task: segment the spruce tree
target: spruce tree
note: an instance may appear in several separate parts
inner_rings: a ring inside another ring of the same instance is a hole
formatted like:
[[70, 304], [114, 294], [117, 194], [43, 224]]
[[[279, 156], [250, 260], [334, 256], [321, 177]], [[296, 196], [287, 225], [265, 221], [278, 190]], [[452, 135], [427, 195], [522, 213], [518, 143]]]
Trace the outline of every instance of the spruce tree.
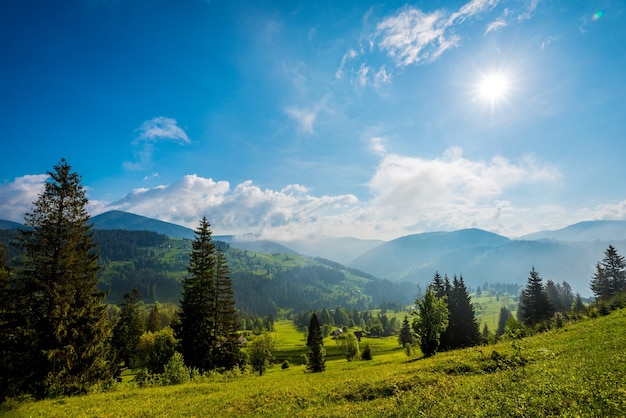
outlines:
[[174, 328], [186, 365], [190, 368], [195, 368], [202, 372], [214, 369], [215, 329], [216, 325], [214, 321], [216, 316], [215, 302], [216, 298], [215, 281], [216, 270], [215, 249], [209, 223], [204, 216], [195, 232], [195, 238], [192, 244], [188, 269], [188, 276], [184, 279], [182, 297], [180, 304], [179, 320]]
[[449, 336], [449, 349], [454, 349], [473, 346], [479, 344], [480, 340], [480, 332], [479, 325], [475, 317], [475, 311], [462, 276], [458, 278], [455, 276], [453, 280], [453, 287], [447, 301], [450, 314], [449, 324], [446, 332]]
[[127, 292], [124, 296], [124, 300], [120, 305], [120, 316], [118, 321], [113, 329], [112, 342], [113, 347], [116, 351], [119, 360], [124, 362], [126, 367], [130, 367], [132, 358], [135, 354], [136, 348], [145, 329], [144, 323], [139, 304], [142, 298], [136, 288], [131, 292]]
[[498, 323], [498, 327], [496, 333], [496, 337], [498, 337], [504, 334], [506, 327], [507, 322], [510, 317], [512, 317], [512, 313], [511, 312], [506, 306], [502, 306], [500, 310]]
[[157, 304], [155, 304], [148, 315], [146, 322], [146, 331], [151, 332], [156, 332], [160, 331], [163, 327], [162, 322], [161, 315]]
[[533, 326], [551, 318], [554, 312], [554, 309], [550, 302], [541, 278], [533, 266], [530, 272], [530, 276], [527, 280], [527, 284], [521, 295], [518, 310], [518, 319], [528, 326]]
[[107, 308], [101, 303], [106, 295], [97, 289], [98, 259], [98, 249], [94, 241], [92, 227], [86, 208], [88, 200], [80, 178], [63, 158], [49, 174], [49, 178], [32, 211], [25, 215], [25, 223], [30, 229], [20, 230], [19, 245], [23, 253], [23, 262], [18, 272], [20, 285], [19, 289], [21, 301], [27, 309], [25, 317], [26, 324], [19, 333], [22, 344], [30, 349], [23, 355], [28, 357], [28, 367], [23, 370], [28, 385], [38, 398], [53, 395], [84, 392], [90, 385], [109, 378], [113, 371], [109, 339], [111, 331], [108, 321]]
[[605, 250], [604, 257], [601, 263], [597, 263], [596, 268], [596, 272], [591, 282], [591, 289], [596, 297], [600, 300], [607, 300], [616, 295], [626, 290], [626, 261], [624, 257], [619, 255], [613, 246], [611, 245]]
[[237, 332], [239, 322], [235, 305], [234, 294], [229, 272], [224, 253], [218, 249], [216, 256], [216, 308], [216, 337], [217, 347], [216, 366], [221, 368], [232, 369], [239, 361], [239, 345], [238, 340], [239, 336]]
[[401, 328], [398, 340], [400, 345], [404, 347], [406, 344], [413, 345], [413, 336], [409, 321], [406, 314], [401, 327]]
[[323, 372], [325, 369], [325, 350], [323, 346], [323, 338], [319, 322], [316, 313], [313, 313], [310, 320], [308, 329], [309, 331], [306, 344], [309, 350], [307, 369], [312, 372]]

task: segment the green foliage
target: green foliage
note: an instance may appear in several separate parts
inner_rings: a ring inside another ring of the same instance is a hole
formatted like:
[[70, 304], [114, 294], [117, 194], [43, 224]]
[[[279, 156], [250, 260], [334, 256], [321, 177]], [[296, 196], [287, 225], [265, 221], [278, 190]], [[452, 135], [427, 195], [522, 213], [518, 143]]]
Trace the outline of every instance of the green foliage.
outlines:
[[39, 398], [85, 392], [89, 386], [110, 379], [113, 371], [109, 341], [111, 330], [108, 322], [106, 306], [101, 305], [105, 295], [97, 290], [97, 275], [99, 270], [97, 249], [86, 207], [88, 202], [80, 176], [74, 172], [63, 158], [49, 174], [49, 179], [34, 205], [33, 210], [25, 215], [25, 224], [32, 229], [19, 230], [19, 247], [22, 253], [22, 261], [16, 273], [19, 279], [17, 311], [25, 313], [23, 325], [16, 329], [16, 343], [22, 350], [13, 354], [24, 367], [18, 372], [23, 383], [22, 390], [33, 393]]
[[269, 333], [266, 332], [256, 337], [250, 344], [248, 351], [248, 360], [253, 370], [261, 376], [265, 373], [273, 360], [274, 340]]
[[496, 332], [496, 336], [498, 337], [504, 334], [506, 327], [507, 321], [513, 316], [511, 312], [506, 306], [502, 306], [500, 310], [498, 323], [498, 327]]
[[144, 324], [139, 305], [141, 298], [136, 288], [132, 291], [124, 295], [124, 302], [120, 304], [120, 315], [118, 320], [113, 329], [112, 340], [112, 347], [116, 350], [118, 359], [125, 362], [126, 368], [130, 366], [132, 357], [134, 356], [137, 346], [144, 331]]
[[316, 313], [313, 313], [308, 327], [309, 331], [306, 344], [309, 350], [307, 369], [312, 372], [323, 372], [325, 369], [325, 357], [326, 353], [323, 344], [323, 337]]
[[416, 303], [419, 309], [414, 313], [418, 316], [413, 323], [413, 328], [419, 339], [420, 347], [424, 356], [428, 357], [435, 354], [439, 346], [441, 334], [444, 332], [448, 325], [448, 318], [449, 312], [444, 298], [436, 296], [435, 290], [434, 286], [429, 286], [423, 296], [416, 299]]
[[603, 261], [596, 264], [596, 272], [591, 281], [591, 289], [598, 300], [603, 301], [608, 300], [625, 291], [626, 291], [626, 261], [624, 257], [618, 254], [617, 250], [611, 245], [605, 251]]
[[166, 327], [155, 333], [151, 332], [147, 332], [142, 335], [136, 349], [135, 355], [132, 361], [132, 367], [136, 369], [146, 369], [148, 373], [157, 374], [163, 373], [166, 365], [175, 352], [176, 340], [170, 327]]
[[[7, 417], [90, 416], [114, 416], [137, 417], [146, 416], [146, 411], [155, 416], [203, 416], [209, 411], [218, 411], [221, 416], [400, 416], [404, 417], [425, 415], [431, 417], [468, 416], [622, 416], [626, 406], [626, 355], [622, 349], [626, 344], [626, 310], [617, 310], [607, 316], [586, 320], [515, 342], [507, 341], [488, 347], [477, 347], [440, 353], [435, 357], [407, 362], [394, 337], [388, 341], [394, 351], [376, 356], [374, 360], [365, 362], [328, 361], [326, 373], [303, 375], [301, 367], [271, 370], [261, 378], [246, 375], [228, 376], [220, 374], [207, 374], [190, 383], [173, 387], [138, 388], [133, 384], [123, 384], [108, 392], [36, 402], [28, 400], [9, 400], [0, 408], [0, 414]], [[276, 345], [280, 346], [285, 343], [279, 338]]]
[[402, 325], [400, 333], [398, 339], [399, 344], [405, 348], [406, 344], [413, 345], [414, 341], [413, 340], [413, 335], [409, 321], [407, 315], [405, 315]]
[[284, 370], [289, 368], [290, 366], [290, 364], [288, 360], [284, 360], [281, 364], [281, 369], [283, 369]]
[[190, 371], [185, 365], [183, 357], [181, 353], [175, 352], [170, 358], [164, 367], [163, 375], [162, 378], [164, 383], [169, 385], [173, 385], [185, 383], [190, 380]]
[[361, 360], [368, 361], [373, 359], [373, 358], [370, 346], [368, 343], [365, 343], [361, 355]]
[[158, 305], [155, 304], [148, 315], [146, 322], [146, 330], [150, 332], [157, 332], [162, 329], [162, 319], [161, 314], [159, 311]]
[[336, 343], [339, 350], [346, 358], [348, 362], [359, 358], [360, 352], [358, 340], [354, 334], [350, 332], [346, 332], [341, 334], [336, 337]]
[[201, 373], [219, 368], [232, 369], [239, 360], [239, 351], [237, 330], [238, 322], [234, 305], [233, 292], [227, 266], [223, 253], [213, 244], [210, 226], [206, 218], [201, 219], [189, 258], [188, 276], [183, 283], [183, 297], [180, 304], [179, 322], [174, 327], [186, 363], [189, 367], [198, 369]]
[[518, 319], [528, 326], [534, 326], [550, 319], [554, 312], [554, 308], [550, 302], [545, 288], [537, 271], [533, 267], [530, 272], [530, 275], [527, 281], [527, 285], [522, 292], [518, 309]]

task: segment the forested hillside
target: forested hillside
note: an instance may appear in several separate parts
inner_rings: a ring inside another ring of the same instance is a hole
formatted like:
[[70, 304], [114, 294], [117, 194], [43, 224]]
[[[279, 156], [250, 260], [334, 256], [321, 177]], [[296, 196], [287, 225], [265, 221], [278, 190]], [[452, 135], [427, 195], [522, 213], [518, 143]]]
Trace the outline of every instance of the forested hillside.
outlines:
[[[297, 312], [339, 306], [362, 309], [372, 308], [384, 303], [410, 304], [415, 296], [416, 288], [414, 284], [389, 282], [329, 260], [308, 258], [292, 253], [259, 253], [233, 248], [228, 244], [216, 240], [216, 244], [225, 254], [229, 267], [238, 309], [257, 315], [276, 315], [280, 308]], [[166, 302], [177, 304], [180, 300], [182, 279], [186, 276], [192, 241], [185, 239], [172, 239], [165, 235], [149, 231], [121, 230], [97, 230], [93, 231], [95, 240], [99, 244], [102, 268], [99, 274], [99, 288], [108, 293], [106, 301], [115, 304], [120, 303], [125, 293], [137, 288], [145, 303]], [[16, 230], [0, 230], [0, 241], [6, 244], [8, 259], [14, 262], [19, 253], [10, 243], [18, 236]]]

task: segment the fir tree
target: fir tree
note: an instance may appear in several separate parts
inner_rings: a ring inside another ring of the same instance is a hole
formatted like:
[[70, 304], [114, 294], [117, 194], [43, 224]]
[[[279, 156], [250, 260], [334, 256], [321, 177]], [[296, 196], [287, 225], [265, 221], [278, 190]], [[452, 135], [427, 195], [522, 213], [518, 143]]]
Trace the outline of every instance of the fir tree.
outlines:
[[218, 249], [216, 257], [216, 310], [216, 319], [215, 317], [217, 347], [216, 366], [222, 368], [231, 369], [239, 362], [239, 345], [238, 340], [239, 336], [237, 332], [239, 323], [236, 310], [233, 290], [228, 268], [225, 257], [222, 251]]
[[496, 332], [496, 336], [498, 337], [504, 334], [504, 333], [506, 329], [506, 325], [509, 318], [513, 316], [511, 312], [506, 306], [502, 306], [500, 310], [498, 323], [498, 327]]
[[190, 368], [195, 368], [202, 372], [214, 369], [214, 349], [216, 345], [214, 320], [216, 316], [215, 302], [216, 298], [215, 281], [216, 270], [215, 245], [212, 240], [210, 226], [207, 219], [203, 217], [198, 228], [195, 232], [195, 238], [192, 245], [188, 269], [188, 276], [183, 282], [182, 300], [180, 302], [179, 320], [174, 329], [186, 364]]
[[605, 250], [604, 257], [601, 263], [597, 263], [596, 268], [596, 272], [591, 282], [591, 289], [596, 297], [600, 300], [607, 300], [616, 295], [626, 290], [626, 262], [623, 256], [620, 256], [612, 245], [608, 245], [610, 246]]
[[308, 329], [309, 331], [306, 344], [309, 350], [307, 369], [312, 372], [323, 372], [325, 369], [325, 350], [323, 346], [323, 338], [319, 322], [316, 313], [313, 313], [310, 320]]
[[196, 368], [202, 372], [219, 368], [232, 369], [239, 360], [239, 351], [237, 330], [239, 322], [237, 318], [231, 280], [225, 257], [221, 250], [218, 250], [212, 240], [212, 235], [207, 218], [203, 217], [198, 228], [195, 232], [196, 237], [192, 245], [188, 270], [189, 276], [183, 281], [183, 296], [179, 321], [175, 326], [176, 335], [180, 342], [180, 349], [189, 368]]
[[120, 318], [113, 329], [112, 344], [117, 352], [119, 360], [123, 361], [126, 367], [130, 367], [132, 357], [133, 357], [140, 339], [144, 332], [144, 323], [140, 309], [139, 304], [141, 297], [137, 289], [133, 289], [133, 291], [129, 292], [124, 295], [124, 300], [120, 305]]
[[400, 332], [398, 340], [400, 345], [404, 347], [406, 344], [413, 345], [413, 336], [409, 321], [407, 315], [405, 315]]
[[20, 280], [20, 297], [27, 310], [25, 327], [21, 329], [19, 337], [24, 345], [30, 348], [24, 355], [29, 357], [28, 366], [22, 371], [29, 386], [39, 398], [49, 395], [83, 393], [90, 385], [110, 377], [113, 370], [111, 362], [109, 339], [111, 330], [108, 323], [107, 308], [102, 303], [105, 295], [97, 289], [98, 253], [86, 207], [88, 201], [79, 175], [72, 171], [68, 163], [63, 158], [49, 174], [49, 178], [32, 211], [25, 215], [25, 224], [32, 229], [20, 230], [19, 245], [23, 253], [23, 262], [18, 272]]
[[0, 403], [8, 397], [19, 393], [21, 383], [22, 369], [27, 365], [20, 361], [24, 358], [16, 354], [22, 352], [16, 332], [22, 325], [17, 305], [19, 298], [16, 292], [16, 287], [13, 274], [6, 264], [6, 252], [4, 242], [0, 246]]
[[446, 331], [449, 335], [449, 341], [450, 345], [446, 348], [454, 349], [473, 346], [479, 344], [480, 340], [480, 332], [479, 325], [475, 317], [475, 311], [462, 276], [458, 278], [455, 276], [453, 280], [453, 287], [447, 300], [450, 313], [449, 325]]
[[527, 281], [527, 285], [522, 292], [520, 299], [518, 310], [518, 319], [528, 326], [533, 326], [551, 318], [554, 312], [554, 309], [550, 302], [541, 278], [533, 267], [530, 272], [530, 276]]
[[163, 328], [161, 316], [158, 307], [159, 306], [155, 304], [148, 315], [146, 322], [146, 331], [151, 332], [157, 332]]

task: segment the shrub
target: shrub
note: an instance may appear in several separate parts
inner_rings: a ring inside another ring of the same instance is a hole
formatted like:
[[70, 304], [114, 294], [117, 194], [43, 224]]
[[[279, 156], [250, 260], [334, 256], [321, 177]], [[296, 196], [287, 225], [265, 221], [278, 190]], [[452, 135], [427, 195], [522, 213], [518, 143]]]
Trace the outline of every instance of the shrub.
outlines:
[[361, 354], [361, 359], [364, 360], [372, 360], [372, 355], [370, 346], [366, 343], [364, 346], [363, 350]]
[[288, 360], [284, 360], [281, 365], [281, 369], [288, 369], [290, 366], [290, 364]]
[[162, 380], [164, 384], [168, 384], [171, 385], [185, 383], [190, 380], [190, 370], [186, 366], [184, 362], [182, 354], [176, 351], [171, 357], [165, 366]]

